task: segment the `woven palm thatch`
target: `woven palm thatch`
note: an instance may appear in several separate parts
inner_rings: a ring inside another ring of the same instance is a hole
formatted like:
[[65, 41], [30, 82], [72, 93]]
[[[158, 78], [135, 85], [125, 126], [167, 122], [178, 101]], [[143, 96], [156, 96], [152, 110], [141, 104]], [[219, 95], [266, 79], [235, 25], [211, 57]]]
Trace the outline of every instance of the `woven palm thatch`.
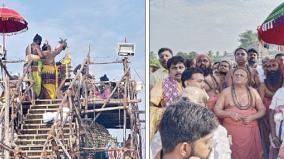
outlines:
[[83, 121], [84, 126], [86, 129], [86, 135], [83, 136], [84, 140], [83, 138], [84, 143], [84, 147], [94, 147], [94, 146], [99, 148], [106, 147], [110, 143], [117, 143], [117, 140], [110, 135], [108, 130], [103, 126], [95, 122], [87, 121]]

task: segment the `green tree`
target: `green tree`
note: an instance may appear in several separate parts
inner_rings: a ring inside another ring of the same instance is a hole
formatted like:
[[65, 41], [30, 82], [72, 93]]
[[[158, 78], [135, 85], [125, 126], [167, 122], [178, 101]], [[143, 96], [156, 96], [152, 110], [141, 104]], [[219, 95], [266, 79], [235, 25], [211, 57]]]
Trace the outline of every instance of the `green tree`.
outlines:
[[149, 57], [149, 64], [151, 65], [155, 65], [159, 67], [160, 67], [160, 65], [159, 61], [157, 57], [153, 51], [151, 51]]
[[185, 52], [180, 52], [182, 51], [179, 52], [175, 55], [183, 57], [185, 59], [189, 58], [189, 54]]
[[182, 53], [181, 51], [177, 53], [177, 55], [182, 57], [186, 59], [192, 59], [196, 57], [197, 55], [198, 54], [194, 51], [190, 51], [189, 53], [183, 52]]
[[189, 54], [189, 55], [191, 59], [196, 58], [197, 54], [198, 53], [194, 51], [190, 51]]
[[216, 52], [216, 57], [219, 57], [220, 55], [219, 51]]
[[247, 31], [240, 34], [239, 37], [240, 38], [239, 41], [241, 44], [239, 47], [247, 48], [251, 45], [258, 42], [258, 39], [257, 34], [250, 30], [247, 30]]
[[211, 59], [215, 58], [213, 57], [214, 55], [212, 54], [214, 54], [212, 50], [210, 50], [209, 52], [208, 50], [208, 55]]

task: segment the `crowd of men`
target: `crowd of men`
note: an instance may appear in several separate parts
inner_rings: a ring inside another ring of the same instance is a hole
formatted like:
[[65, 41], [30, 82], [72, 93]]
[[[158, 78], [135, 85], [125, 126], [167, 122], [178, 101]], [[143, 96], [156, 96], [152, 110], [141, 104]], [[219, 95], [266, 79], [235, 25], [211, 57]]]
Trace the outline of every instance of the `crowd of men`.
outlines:
[[[212, 59], [207, 54], [198, 54], [195, 59], [185, 59], [180, 56], [173, 56], [172, 50], [168, 48], [162, 48], [158, 51], [159, 61], [162, 67], [150, 74], [150, 141], [158, 141], [154, 138], [160, 137], [161, 145], [159, 153], [153, 153], [154, 158], [189, 158], [194, 156], [201, 158], [218, 158], [223, 159], [227, 158], [238, 159], [275, 159], [284, 154], [284, 128], [283, 124], [284, 116], [284, 54], [280, 53], [272, 58], [265, 57], [261, 61], [261, 65], [259, 65], [258, 52], [254, 49], [237, 48], [234, 53], [235, 60], [233, 63], [225, 60], [213, 63]], [[200, 114], [199, 110], [205, 114]], [[222, 142], [226, 140], [230, 142]]]

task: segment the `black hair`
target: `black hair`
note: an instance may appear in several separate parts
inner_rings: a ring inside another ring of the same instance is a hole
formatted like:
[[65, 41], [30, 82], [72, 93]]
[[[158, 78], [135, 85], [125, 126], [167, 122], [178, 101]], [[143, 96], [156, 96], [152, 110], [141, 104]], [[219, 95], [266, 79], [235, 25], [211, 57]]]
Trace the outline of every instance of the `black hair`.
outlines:
[[219, 64], [218, 65], [220, 64], [219, 60], [218, 62], [214, 62], [214, 64], [213, 65]]
[[160, 54], [166, 51], [168, 51], [172, 54], [170, 55], [173, 55], [173, 53], [171, 49], [167, 48], [160, 48], [158, 52], [159, 57], [160, 55]]
[[191, 79], [193, 74], [200, 73], [200, 74], [204, 74], [202, 70], [199, 68], [190, 68], [186, 70], [182, 73], [181, 79], [183, 88], [184, 86], [185, 88], [185, 81]]
[[248, 56], [248, 51], [244, 48], [241, 47], [237, 48], [234, 52], [234, 56], [235, 56], [237, 51], [242, 50], [244, 50], [247, 54]]
[[167, 63], [167, 69], [169, 70], [171, 66], [171, 65], [175, 65], [179, 63], [183, 63], [185, 66], [185, 61], [183, 57], [179, 56], [174, 56], [168, 60]]
[[194, 60], [194, 58], [190, 59], [192, 58], [187, 58], [189, 59], [185, 59], [185, 64], [187, 69], [191, 68], [192, 67], [193, 67], [194, 62], [193, 64]]
[[226, 60], [222, 60], [220, 63], [220, 64], [224, 62], [225, 63], [229, 64], [229, 68], [231, 69], [231, 63], [230, 62]]
[[50, 45], [45, 43], [42, 47], [42, 51], [45, 51], [52, 48], [51, 47]]
[[207, 108], [197, 104], [181, 99], [181, 100], [169, 106], [164, 113], [162, 119], [160, 123], [159, 128], [161, 139], [163, 152], [166, 153], [171, 152], [179, 143], [186, 142], [190, 144], [203, 137], [209, 134], [218, 127], [219, 123], [213, 112]]
[[33, 39], [33, 42], [39, 42], [39, 45], [42, 41], [42, 37], [38, 34], [37, 33]]
[[100, 77], [100, 81], [109, 81], [109, 79], [105, 73], [104, 76]]
[[[77, 73], [77, 70], [78, 72], [81, 68], [81, 64], [80, 64], [76, 66], [73, 71], [74, 75], [78, 74]], [[87, 65], [84, 65], [84, 68], [83, 68], [81, 73], [84, 75], [87, 73]]]
[[275, 55], [275, 59], [279, 57], [280, 57], [284, 56], [284, 53], [279, 53]]
[[253, 48], [251, 48], [247, 50], [248, 55], [249, 54], [252, 53], [256, 53], [258, 56], [258, 52]]

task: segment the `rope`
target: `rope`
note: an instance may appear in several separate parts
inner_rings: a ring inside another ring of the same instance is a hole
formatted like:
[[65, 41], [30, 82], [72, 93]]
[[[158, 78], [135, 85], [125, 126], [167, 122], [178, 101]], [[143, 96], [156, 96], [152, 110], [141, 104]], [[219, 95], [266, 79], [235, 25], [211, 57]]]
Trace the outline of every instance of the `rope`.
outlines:
[[142, 81], [143, 85], [145, 85], [145, 82], [144, 81], [138, 73], [133, 65], [130, 63], [131, 67], [133, 67], [133, 69], [136, 74], [141, 81]]

